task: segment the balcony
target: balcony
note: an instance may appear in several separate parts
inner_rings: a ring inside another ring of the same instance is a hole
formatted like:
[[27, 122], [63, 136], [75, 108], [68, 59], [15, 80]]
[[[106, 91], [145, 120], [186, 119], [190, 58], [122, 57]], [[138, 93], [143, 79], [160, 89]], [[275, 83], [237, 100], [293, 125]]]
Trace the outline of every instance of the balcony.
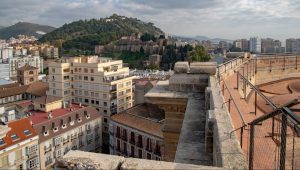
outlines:
[[65, 144], [69, 142], [69, 137], [63, 139], [63, 144]]
[[148, 152], [152, 152], [152, 147], [147, 145], [146, 149]]
[[117, 99], [117, 95], [115, 94], [113, 94], [110, 98], [110, 100], [114, 100]]
[[156, 147], [155, 151], [154, 152], [155, 155], [161, 156], [161, 152], [159, 147]]
[[53, 159], [52, 158], [45, 161], [45, 166], [47, 166], [53, 163]]
[[135, 145], [135, 139], [131, 138], [130, 140], [130, 144]]
[[51, 145], [47, 147], [45, 146], [44, 148], [45, 154], [51, 151], [52, 149], [52, 145]]
[[143, 148], [143, 144], [140, 140], [137, 144], [137, 147]]
[[122, 138], [123, 141], [127, 141], [127, 135], [123, 135]]
[[76, 133], [71, 135], [71, 140], [73, 140], [77, 138], [77, 134]]

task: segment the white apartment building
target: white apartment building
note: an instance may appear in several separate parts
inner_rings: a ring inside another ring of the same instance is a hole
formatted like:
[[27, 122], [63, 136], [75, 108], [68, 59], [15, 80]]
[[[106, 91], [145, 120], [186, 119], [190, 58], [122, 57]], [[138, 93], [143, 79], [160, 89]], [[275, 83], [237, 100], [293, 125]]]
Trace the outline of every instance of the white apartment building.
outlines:
[[10, 69], [9, 64], [0, 64], [0, 79], [4, 79], [8, 80], [9, 78], [10, 73]]
[[2, 58], [0, 58], [4, 61], [6, 61], [8, 59], [13, 58], [13, 47], [5, 47], [1, 49]]
[[108, 125], [110, 118], [110, 116], [133, 106], [133, 101], [132, 84], [133, 76], [129, 76], [129, 67], [123, 67], [123, 60], [113, 60], [105, 58], [99, 58], [96, 56], [89, 56], [87, 57], [76, 57], [62, 60], [60, 63], [58, 62], [49, 63], [49, 75], [48, 80], [49, 86], [49, 90], [47, 94], [55, 96], [62, 97], [67, 102], [80, 103], [96, 107], [103, 115], [103, 132], [107, 134], [108, 138]]
[[0, 169], [18, 169], [22, 170], [29, 169], [29, 170], [34, 169], [40, 169], [39, 160], [38, 136], [35, 130], [34, 130], [30, 121], [28, 118], [22, 119], [10, 122], [6, 126], [6, 124], [1, 123], [0, 128]]
[[27, 64], [34, 67], [38, 68], [38, 71], [39, 73], [43, 71], [43, 59], [39, 56], [33, 56], [29, 55], [27, 56], [23, 56], [11, 58], [9, 60], [9, 75], [11, 79], [14, 79], [17, 75], [17, 69], [21, 67], [22, 67]]
[[255, 37], [251, 37], [250, 40], [250, 52], [257, 53], [261, 53], [261, 38]]

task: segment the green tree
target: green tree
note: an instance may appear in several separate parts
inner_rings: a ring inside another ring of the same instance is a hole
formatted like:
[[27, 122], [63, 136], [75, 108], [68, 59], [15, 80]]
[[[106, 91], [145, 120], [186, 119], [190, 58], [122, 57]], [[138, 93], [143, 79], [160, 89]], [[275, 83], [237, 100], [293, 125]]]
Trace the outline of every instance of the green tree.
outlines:
[[211, 56], [207, 53], [206, 49], [202, 46], [196, 46], [192, 52], [191, 51], [191, 56], [190, 60], [195, 61], [205, 62], [210, 60], [211, 58]]

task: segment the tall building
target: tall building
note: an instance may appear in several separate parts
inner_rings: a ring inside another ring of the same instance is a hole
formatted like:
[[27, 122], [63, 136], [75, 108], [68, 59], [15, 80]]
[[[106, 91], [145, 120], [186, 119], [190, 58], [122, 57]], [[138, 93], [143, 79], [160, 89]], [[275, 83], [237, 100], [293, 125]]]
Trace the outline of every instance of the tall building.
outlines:
[[33, 100], [34, 110], [29, 111], [28, 114], [39, 137], [40, 165], [39, 169], [47, 169], [52, 168], [58, 158], [64, 155], [71, 150], [79, 150], [93, 152], [97, 152], [101, 151], [102, 138], [101, 137], [102, 129], [101, 128], [102, 118], [98, 111], [94, 108], [76, 104], [71, 104], [65, 105], [60, 98], [52, 96], [44, 96]]
[[17, 69], [26, 65], [27, 64], [34, 67], [38, 68], [38, 73], [42, 72], [43, 70], [43, 59], [39, 56], [33, 56], [30, 55], [22, 57], [17, 57], [11, 58], [9, 59], [10, 75], [10, 79], [15, 79], [17, 75]]
[[38, 135], [32, 126], [32, 125], [28, 117], [23, 119], [17, 120], [5, 124], [1, 122], [0, 129], [0, 169], [40, 169], [39, 162], [39, 158]]
[[160, 109], [156, 105], [144, 103], [133, 107], [127, 110], [112, 116], [112, 119], [110, 125], [110, 154], [121, 155], [127, 157], [131, 157], [147, 159], [154, 160], [164, 160], [163, 149], [164, 139], [162, 131], [163, 124], [164, 118], [164, 111]]
[[261, 52], [264, 53], [275, 53], [275, 46], [274, 39], [268, 38], [264, 39], [261, 39]]
[[299, 53], [300, 51], [300, 39], [296, 39], [290, 38], [292, 39], [287, 39], [286, 42], [286, 52], [291, 53]]
[[103, 130], [105, 137], [103, 137], [104, 141], [107, 141], [104, 145], [108, 147], [108, 124], [110, 119], [110, 116], [133, 106], [133, 101], [132, 84], [133, 76], [129, 76], [129, 67], [123, 67], [123, 60], [113, 60], [105, 58], [99, 58], [96, 56], [88, 56], [84, 57], [76, 57], [65, 59], [60, 62], [55, 62], [49, 63], [49, 77], [48, 81], [49, 85], [49, 89], [48, 94], [55, 96], [62, 97], [65, 102], [70, 102], [86, 104], [96, 107], [103, 115]]
[[234, 44], [235, 47], [239, 48], [244, 52], [249, 52], [249, 40], [245, 39], [239, 39], [235, 41]]
[[2, 59], [3, 61], [7, 61], [8, 59], [13, 58], [13, 47], [6, 47], [1, 50], [2, 52]]
[[250, 52], [257, 53], [261, 53], [261, 39], [257, 37], [251, 37], [250, 40], [249, 44], [250, 50]]

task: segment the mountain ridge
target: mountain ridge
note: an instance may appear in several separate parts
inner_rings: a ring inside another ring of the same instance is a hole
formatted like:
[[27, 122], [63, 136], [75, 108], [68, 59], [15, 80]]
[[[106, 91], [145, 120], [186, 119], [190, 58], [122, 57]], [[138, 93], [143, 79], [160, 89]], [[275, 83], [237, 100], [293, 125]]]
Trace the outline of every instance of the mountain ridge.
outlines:
[[0, 29], [0, 38], [3, 39], [7, 39], [11, 37], [15, 37], [21, 34], [30, 36], [34, 36], [38, 38], [42, 37], [40, 33], [47, 33], [52, 31], [56, 28], [46, 25], [42, 25], [33, 23], [25, 22], [19, 22], [15, 24], [7, 27], [5, 27]]

